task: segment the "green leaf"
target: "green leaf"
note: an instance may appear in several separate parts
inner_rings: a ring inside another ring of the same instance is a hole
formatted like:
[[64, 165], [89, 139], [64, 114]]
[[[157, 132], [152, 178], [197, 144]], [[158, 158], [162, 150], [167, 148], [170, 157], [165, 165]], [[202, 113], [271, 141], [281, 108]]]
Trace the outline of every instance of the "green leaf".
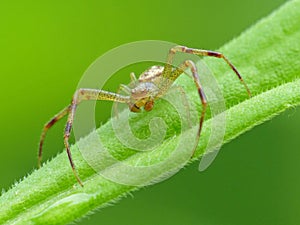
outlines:
[[[94, 158], [101, 163], [107, 163], [102, 159], [94, 156], [94, 151], [98, 148], [92, 136], [97, 133], [103, 143], [115, 157], [129, 163], [135, 163], [140, 162], [141, 166], [159, 162], [165, 159], [184, 133], [180, 133], [178, 116], [169, 109], [167, 104], [159, 101], [152, 112], [131, 116], [131, 130], [138, 131], [145, 136], [149, 133], [148, 122], [153, 116], [162, 116], [167, 110], [170, 122], [167, 134], [169, 138], [153, 151], [141, 153], [128, 149], [120, 144], [115, 135], [110, 121], [83, 139], [71, 148], [74, 160], [81, 178], [85, 184], [83, 188], [77, 184], [70, 167], [66, 154], [63, 152], [39, 169], [34, 171], [6, 192], [0, 198], [0, 223], [11, 224], [64, 224], [78, 219], [100, 207], [104, 207], [137, 189], [138, 187], [119, 184], [108, 180], [101, 176], [97, 175], [82, 157], [77, 147], [79, 143], [91, 151], [87, 157]], [[204, 59], [216, 76], [217, 80], [222, 88], [226, 103], [226, 131], [223, 143], [228, 142], [244, 132], [286, 110], [300, 104], [300, 62], [299, 58], [300, 48], [300, 0], [290, 1], [266, 18], [220, 49], [237, 67], [242, 74], [253, 95], [251, 99], [247, 99], [247, 93], [225, 63], [218, 59]], [[209, 114], [206, 119], [194, 160], [201, 157], [209, 140], [212, 119]], [[178, 79], [178, 84], [182, 85], [200, 111], [199, 97], [195, 94], [195, 88], [191, 79], [183, 77]], [[150, 183], [167, 172], [171, 168], [176, 168], [176, 164], [169, 167], [162, 167], [144, 176], [145, 181]], [[114, 167], [107, 164], [104, 170], [122, 174], [118, 164]]]

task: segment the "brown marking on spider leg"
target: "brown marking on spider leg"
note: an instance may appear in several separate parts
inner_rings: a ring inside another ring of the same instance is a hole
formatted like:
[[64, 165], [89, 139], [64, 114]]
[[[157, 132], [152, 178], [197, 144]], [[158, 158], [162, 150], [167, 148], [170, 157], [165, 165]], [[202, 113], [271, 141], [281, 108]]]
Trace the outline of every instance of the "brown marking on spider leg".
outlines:
[[68, 121], [66, 125], [64, 137], [64, 142], [66, 149], [66, 150], [71, 167], [75, 177], [76, 177], [77, 182], [83, 187], [83, 184], [78, 175], [74, 164], [73, 161], [70, 149], [69, 140], [70, 134], [72, 127], [72, 122], [70, 121]]
[[243, 80], [242, 77], [236, 68], [223, 54], [218, 52], [212, 51], [207, 50], [206, 52], [208, 57], [209, 56], [218, 58], [222, 58], [230, 67], [236, 74], [240, 80]]
[[[80, 89], [80, 90], [76, 92], [72, 100], [72, 101], [68, 118], [65, 129], [64, 136], [64, 142], [66, 150], [70, 164], [72, 168], [72, 170], [76, 178], [78, 183], [83, 187], [83, 184], [80, 179], [77, 173], [75, 166], [73, 162], [71, 153], [70, 148], [69, 139], [72, 128], [74, 118], [77, 106], [79, 103], [80, 95], [84, 95], [85, 93], [85, 91]], [[89, 100], [89, 97], [88, 98]]]
[[65, 136], [69, 138], [72, 126], [72, 122], [70, 121], [69, 120], [66, 124], [65, 131]]
[[57, 117], [53, 117], [55, 118], [52, 118], [46, 126], [46, 128], [50, 128], [52, 126], [57, 122], [59, 118]]
[[83, 185], [76, 171], [76, 169], [72, 159], [69, 142], [69, 138], [72, 128], [73, 121], [77, 106], [81, 101], [86, 100], [103, 100], [114, 101], [124, 103], [129, 103], [131, 99], [127, 96], [124, 96], [117, 94], [105, 91], [94, 89], [88, 89], [84, 88], [76, 91], [72, 99], [71, 104], [64, 109], [53, 118], [45, 125], [41, 136], [39, 148], [38, 159], [38, 163], [40, 167], [42, 156], [42, 149], [45, 137], [48, 130], [60, 119], [64, 116], [69, 113], [67, 122], [64, 134], [64, 142], [70, 163], [74, 174], [79, 184], [83, 187]]
[[202, 129], [205, 116], [207, 107], [207, 102], [205, 94], [203, 90], [197, 70], [197, 69], [193, 61], [189, 60], [188, 60], [184, 62], [184, 64], [186, 68], [188, 67], [191, 69], [195, 84], [196, 84], [198, 91], [199, 96], [202, 104], [202, 109], [200, 118], [198, 131], [197, 134], [196, 144], [195, 146], [191, 157], [193, 157], [199, 141]]
[[221, 58], [226, 62], [235, 73], [238, 77], [241, 82], [244, 86], [246, 90], [249, 97], [251, 97], [251, 93], [246, 83], [243, 79], [241, 75], [236, 68], [223, 54], [223, 53], [207, 50], [197, 49], [192, 48], [188, 48], [184, 46], [176, 46], [172, 48], [172, 52], [170, 49], [170, 53], [171, 51], [173, 55], [175, 51], [176, 52], [182, 52], [196, 55], [201, 56], [208, 56], [212, 57]]
[[42, 132], [40, 139], [39, 147], [38, 158], [38, 165], [39, 169], [41, 167], [42, 155], [43, 146], [46, 135], [48, 130], [58, 121], [62, 118], [68, 113], [70, 109], [70, 105], [69, 105], [56, 115], [46, 124], [45, 125]]
[[170, 76], [171, 76], [173, 80], [175, 80], [182, 74], [183, 74], [184, 70], [188, 68], [192, 71], [193, 79], [198, 91], [199, 96], [202, 106], [202, 110], [199, 122], [199, 125], [196, 138], [195, 146], [192, 154], [191, 157], [193, 157], [199, 141], [201, 132], [202, 129], [205, 116], [207, 107], [207, 102], [206, 97], [201, 84], [200, 81], [196, 66], [195, 66], [194, 62], [190, 60], [186, 60], [185, 62], [180, 65], [179, 66], [179, 67], [174, 70]]
[[69, 160], [71, 166], [75, 177], [76, 177], [78, 183], [82, 186], [83, 186], [83, 184], [80, 179], [75, 167], [75, 165], [73, 162], [71, 153], [70, 149], [69, 138], [72, 127], [73, 122], [77, 106], [81, 101], [86, 100], [104, 100], [115, 101], [123, 103], [128, 103], [129, 101], [129, 97], [101, 90], [93, 89], [80, 89], [75, 92], [75, 93], [70, 106], [68, 119], [67, 122], [64, 135], [64, 142]]
[[222, 54], [218, 52], [211, 51], [207, 50], [206, 55], [209, 56], [213, 57], [222, 58]]

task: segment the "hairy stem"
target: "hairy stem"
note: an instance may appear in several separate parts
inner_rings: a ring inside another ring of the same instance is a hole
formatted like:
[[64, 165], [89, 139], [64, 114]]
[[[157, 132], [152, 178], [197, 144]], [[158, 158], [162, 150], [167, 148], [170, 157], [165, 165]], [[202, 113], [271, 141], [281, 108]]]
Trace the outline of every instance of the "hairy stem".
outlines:
[[[89, 150], [86, 156], [100, 164], [106, 164], [101, 169], [116, 175], [122, 174], [122, 169], [119, 165], [113, 166], [94, 155], [97, 148], [94, 137], [95, 133], [100, 137], [102, 144], [108, 148], [113, 156], [130, 164], [148, 165], [160, 162], [167, 158], [170, 152], [182, 136], [178, 127], [178, 117], [169, 110], [167, 105], [158, 102], [155, 109], [150, 113], [131, 116], [131, 129], [147, 136], [149, 132], [148, 123], [152, 116], [160, 116], [169, 112], [168, 117], [170, 121], [168, 137], [160, 146], [149, 152], [140, 153], [127, 148], [120, 143], [115, 135], [110, 121], [71, 147], [71, 151], [80, 176], [84, 183], [83, 188], [78, 185], [74, 177], [65, 153], [60, 154], [40, 169], [35, 171], [14, 186], [0, 197], [0, 224], [64, 224], [75, 220], [100, 207], [104, 207], [110, 202], [116, 200], [138, 188], [134, 186], [124, 185], [110, 181], [96, 174], [83, 158], [78, 149], [78, 144]], [[300, 0], [294, 0], [287, 3], [281, 8], [246, 31], [239, 37], [233, 40], [220, 49], [237, 67], [242, 74], [254, 97], [248, 99], [247, 94], [228, 66], [216, 59], [206, 59], [205, 61], [213, 71], [223, 91], [227, 106], [226, 115], [226, 131], [223, 143], [228, 142], [242, 133], [267, 120], [289, 108], [300, 104], [300, 62], [299, 58], [300, 48]], [[213, 119], [208, 116], [205, 121], [199, 144], [194, 159], [202, 157], [209, 138], [211, 123]], [[182, 85], [193, 102], [200, 107], [199, 101], [192, 79], [182, 77], [178, 80], [178, 84]], [[168, 172], [165, 167], [161, 168], [143, 176], [145, 183], [150, 183]], [[167, 168], [176, 168], [176, 165], [171, 165]]]

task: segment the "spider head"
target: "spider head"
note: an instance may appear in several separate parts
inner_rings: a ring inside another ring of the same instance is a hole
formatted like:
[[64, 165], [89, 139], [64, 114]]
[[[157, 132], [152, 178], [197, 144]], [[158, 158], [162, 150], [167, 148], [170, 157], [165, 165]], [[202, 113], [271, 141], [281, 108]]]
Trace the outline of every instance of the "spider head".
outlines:
[[130, 97], [131, 101], [129, 104], [129, 109], [133, 112], [139, 112], [142, 106], [147, 111], [151, 111], [154, 105], [154, 99], [158, 92], [159, 91], [156, 85], [151, 82], [142, 82], [137, 84], [134, 88], [132, 88]]

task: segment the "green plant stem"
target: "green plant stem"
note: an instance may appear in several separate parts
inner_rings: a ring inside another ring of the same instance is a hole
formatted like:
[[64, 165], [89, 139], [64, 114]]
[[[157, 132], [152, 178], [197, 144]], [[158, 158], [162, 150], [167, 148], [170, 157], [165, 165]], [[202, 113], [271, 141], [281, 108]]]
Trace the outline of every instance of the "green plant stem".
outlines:
[[[243, 87], [224, 63], [217, 59], [206, 59], [205, 61], [213, 71], [223, 91], [227, 106], [226, 115], [226, 131], [223, 143], [228, 142], [242, 133], [267, 120], [289, 108], [294, 107], [300, 104], [300, 62], [299, 58], [300, 48], [300, 0], [290, 1], [266, 18], [220, 49], [238, 67], [254, 96], [249, 100]], [[64, 224], [75, 220], [126, 195], [130, 192], [138, 189], [137, 187], [124, 185], [112, 182], [96, 174], [82, 157], [77, 147], [78, 143], [71, 148], [76, 166], [85, 186], [81, 187], [77, 184], [69, 165], [67, 155], [63, 152], [42, 167], [26, 177], [1, 196], [0, 201], [0, 224]], [[169, 127], [175, 131], [170, 138], [165, 140], [154, 152], [137, 153], [121, 145], [115, 136], [110, 121], [99, 128], [96, 132], [101, 138], [103, 145], [107, 146], [114, 156], [131, 163], [137, 160], [146, 166], [149, 160], [153, 163], [168, 157], [168, 153], [182, 135], [178, 129], [176, 115], [170, 112], [169, 117], [173, 119], [174, 126]], [[151, 114], [132, 115], [132, 130], [147, 133], [149, 117], [162, 114], [169, 108], [159, 102]], [[211, 118], [207, 116], [199, 144], [195, 155], [195, 159], [202, 156], [209, 138]], [[199, 105], [193, 82], [189, 78], [183, 77], [178, 79], [178, 84], [182, 85], [195, 104]], [[93, 132], [79, 142], [91, 151], [90, 158], [96, 158], [92, 154], [97, 146], [92, 139]], [[144, 179], [150, 183], [154, 178], [159, 177], [167, 172], [163, 168], [152, 175], [145, 174]], [[105, 168], [116, 173], [120, 172], [117, 167], [113, 168]]]

